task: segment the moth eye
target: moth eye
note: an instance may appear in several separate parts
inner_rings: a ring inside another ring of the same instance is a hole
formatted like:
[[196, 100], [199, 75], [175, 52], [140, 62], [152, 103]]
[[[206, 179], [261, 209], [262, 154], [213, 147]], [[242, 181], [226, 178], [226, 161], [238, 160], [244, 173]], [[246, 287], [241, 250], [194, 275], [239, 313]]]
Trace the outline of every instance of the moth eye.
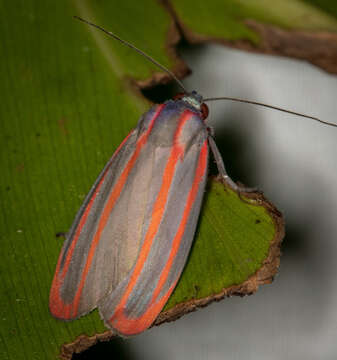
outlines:
[[182, 99], [185, 95], [185, 93], [180, 93], [176, 94], [173, 98], [173, 100], [178, 100]]
[[202, 119], [204, 120], [208, 117], [209, 111], [209, 110], [208, 106], [204, 103], [201, 105], [201, 109]]

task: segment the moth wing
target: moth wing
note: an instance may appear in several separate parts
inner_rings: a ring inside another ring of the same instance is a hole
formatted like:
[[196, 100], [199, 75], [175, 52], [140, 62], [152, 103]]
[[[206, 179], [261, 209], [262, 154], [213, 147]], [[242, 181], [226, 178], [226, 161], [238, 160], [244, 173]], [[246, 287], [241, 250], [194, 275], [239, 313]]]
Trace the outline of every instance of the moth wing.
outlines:
[[[169, 148], [161, 147], [151, 150], [154, 155], [151, 159], [154, 163], [152, 174], [147, 185], [150, 190], [146, 208], [143, 215], [144, 219], [141, 228], [141, 247], [137, 256], [137, 260], [129, 273], [98, 305], [99, 311], [107, 326], [121, 335], [126, 336], [137, 334], [147, 329], [154, 321], [170, 296], [183, 270], [194, 236], [204, 191], [207, 175], [208, 150], [207, 135], [203, 130], [191, 142], [181, 158], [174, 158], [175, 146]], [[141, 173], [137, 173], [133, 179], [134, 185], [129, 188], [137, 188], [136, 184], [142, 183], [142, 192], [145, 189]], [[137, 202], [130, 200], [129, 208], [138, 207]], [[134, 227], [139, 224], [129, 224]]]
[[[59, 257], [51, 288], [49, 300], [49, 308], [52, 315], [57, 318], [67, 320], [75, 319], [89, 312], [97, 307], [99, 301], [115, 288], [120, 281], [126, 277], [136, 260], [140, 244], [140, 230], [147, 198], [147, 192], [138, 192], [139, 188], [129, 188], [136, 175], [147, 185], [154, 173], [153, 164], [150, 159], [143, 163], [147, 140], [151, 132], [152, 126], [165, 105], [159, 105], [152, 108], [141, 117], [136, 128], [126, 137], [98, 177], [78, 212], [71, 228], [67, 235]], [[138, 207], [130, 207], [130, 201], [136, 201]], [[133, 220], [133, 226], [129, 226], [129, 220]]]
[[[123, 175], [123, 171], [132, 158], [137, 142], [137, 130], [133, 130], [119, 147], [98, 177], [79, 210], [65, 241], [59, 257], [50, 293], [49, 306], [52, 315], [61, 319], [68, 320], [77, 318], [89, 312], [97, 306], [98, 301], [104, 297], [127, 274], [135, 259], [137, 252], [135, 248], [130, 251], [128, 242], [121, 243], [120, 241], [128, 231], [122, 220], [116, 225], [117, 236], [111, 238], [109, 233], [100, 228], [100, 220], [109, 218], [115, 207], [119, 189], [116, 189]], [[121, 263], [120, 259], [125, 255], [127, 254], [128, 263]]]

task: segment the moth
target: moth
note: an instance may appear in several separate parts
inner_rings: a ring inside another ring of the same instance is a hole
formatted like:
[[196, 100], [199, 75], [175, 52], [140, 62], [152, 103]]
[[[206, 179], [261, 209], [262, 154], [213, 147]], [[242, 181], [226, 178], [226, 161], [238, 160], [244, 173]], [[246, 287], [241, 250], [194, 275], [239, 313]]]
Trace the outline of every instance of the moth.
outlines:
[[124, 336], [139, 334], [151, 326], [169, 298], [180, 277], [193, 241], [206, 184], [209, 156], [212, 151], [221, 177], [234, 190], [240, 193], [256, 190], [238, 186], [228, 175], [210, 130], [205, 121], [208, 115], [207, 101], [224, 99], [251, 103], [310, 118], [333, 126], [337, 126], [316, 118], [256, 102], [226, 97], [204, 99], [196, 91], [188, 92], [174, 74], [136, 47], [99, 26], [77, 17], [80, 20], [103, 31], [141, 54], [165, 71], [182, 87], [183, 93], [162, 104], [155, 105], [142, 115], [137, 125], [122, 142], [97, 178], [78, 212], [68, 233], [59, 257], [50, 293], [49, 306], [51, 314], [58, 319], [71, 320], [78, 318], [97, 308], [106, 326], [118, 334]]

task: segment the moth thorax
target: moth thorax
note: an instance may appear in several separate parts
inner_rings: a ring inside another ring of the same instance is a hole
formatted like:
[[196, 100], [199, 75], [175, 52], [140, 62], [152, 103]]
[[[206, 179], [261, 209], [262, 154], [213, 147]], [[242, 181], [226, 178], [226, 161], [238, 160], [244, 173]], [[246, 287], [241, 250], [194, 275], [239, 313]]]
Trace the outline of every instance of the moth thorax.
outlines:
[[199, 111], [201, 110], [201, 107], [203, 100], [202, 96], [197, 93], [196, 91], [193, 91], [189, 94], [185, 94], [182, 98], [182, 100], [188, 103]]

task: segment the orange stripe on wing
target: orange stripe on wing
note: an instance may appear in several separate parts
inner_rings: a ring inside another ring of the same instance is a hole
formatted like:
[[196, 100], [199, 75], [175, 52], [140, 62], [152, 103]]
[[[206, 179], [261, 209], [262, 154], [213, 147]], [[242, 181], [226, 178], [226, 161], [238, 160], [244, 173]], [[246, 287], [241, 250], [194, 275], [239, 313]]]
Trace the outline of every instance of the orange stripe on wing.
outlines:
[[[156, 234], [163, 216], [170, 187], [174, 174], [178, 159], [183, 155], [183, 148], [177, 144], [172, 147], [171, 153], [166, 165], [162, 179], [162, 184], [153, 208], [151, 220], [140, 252], [128, 285], [119, 305], [125, 304], [136, 283], [151, 248], [152, 242]], [[185, 111], [182, 115], [175, 137], [180, 133], [182, 128], [185, 123], [193, 114], [189, 111]]]
[[[102, 177], [102, 178], [97, 186], [97, 187], [84, 212], [82, 216], [77, 229], [75, 233], [74, 238], [67, 254], [67, 257], [65, 261], [65, 265], [62, 272], [61, 277], [64, 278], [67, 271], [78, 239], [80, 234], [81, 233], [83, 228], [86, 223], [88, 215], [90, 211], [98, 193], [107, 173], [110, 168], [111, 167], [108, 167]], [[131, 134], [131, 131], [119, 146], [113, 155], [112, 160], [118, 153]]]
[[[71, 259], [79, 237], [86, 223], [88, 215], [96, 198], [99, 191], [108, 171], [111, 167], [107, 167], [92, 196], [90, 199], [77, 227], [74, 237], [68, 250], [62, 271], [60, 273], [61, 263], [64, 253], [63, 248], [60, 254], [56, 268], [54, 277], [52, 283], [49, 300], [49, 305], [50, 311], [53, 316], [65, 319], [69, 319], [71, 316], [71, 311], [73, 304], [65, 304], [62, 300], [60, 294], [60, 288], [62, 285], [67, 272], [70, 265]], [[114, 153], [110, 161], [117, 155], [122, 147], [130, 136], [131, 131], [119, 146]]]
[[180, 245], [185, 229], [187, 223], [189, 218], [189, 215], [197, 195], [200, 184], [205, 174], [207, 168], [207, 164], [208, 148], [207, 140], [205, 140], [199, 158], [198, 166], [196, 172], [193, 184], [188, 196], [182, 219], [174, 239], [172, 243], [172, 247], [167, 261], [165, 266], [162, 271], [160, 278], [154, 291], [151, 303], [155, 301], [163, 287], [168, 277], [171, 267], [178, 252]]
[[146, 132], [140, 138], [137, 142], [135, 151], [134, 152], [124, 169], [120, 177], [111, 192], [108, 200], [104, 208], [99, 221], [97, 229], [92, 241], [88, 254], [85, 266], [82, 272], [81, 279], [79, 286], [74, 298], [73, 307], [73, 316], [76, 316], [78, 309], [80, 299], [85, 282], [87, 276], [97, 247], [102, 233], [107, 222], [110, 214], [118, 198], [137, 159], [140, 153], [143, 146], [145, 145], [154, 125], [155, 122], [161, 112], [166, 105], [162, 104], [158, 106], [158, 107], [152, 119], [149, 127]]
[[127, 318], [124, 313], [124, 308], [127, 298], [125, 299], [126, 295], [129, 295], [130, 291], [126, 292], [120, 304], [116, 309], [114, 315], [109, 320], [112, 326], [119, 332], [124, 335], [135, 335], [147, 329], [154, 321], [164, 306], [175, 287], [179, 277], [175, 279], [168, 290], [161, 298], [157, 299], [162, 289], [166, 282], [174, 260], [178, 252], [183, 234], [188, 221], [189, 215], [198, 192], [201, 181], [205, 174], [207, 168], [208, 146], [206, 139], [201, 150], [195, 176], [194, 182], [190, 191], [188, 197], [180, 225], [173, 241], [172, 248], [165, 266], [162, 272], [148, 309], [138, 318]]
[[[174, 290], [174, 285], [170, 289], [157, 303], [153, 300], [147, 311], [140, 317], [136, 319], [130, 319], [125, 316], [123, 311], [129, 297], [139, 277], [149, 253], [155, 236], [157, 232], [164, 213], [169, 191], [175, 171], [178, 159], [184, 155], [184, 148], [179, 142], [179, 137], [184, 125], [193, 115], [192, 111], [186, 110], [182, 115], [179, 122], [179, 126], [175, 133], [174, 144], [163, 175], [161, 188], [158, 194], [152, 213], [151, 222], [132, 274], [129, 282], [121, 300], [117, 306], [113, 315], [109, 320], [112, 326], [125, 335], [129, 335], [141, 332], [151, 325], [157, 315], [165, 304], [170, 294]], [[197, 169], [206, 168], [207, 160], [207, 142], [205, 142], [206, 149], [201, 151], [206, 153], [205, 165], [199, 164]], [[190, 204], [193, 204], [193, 199], [191, 199]], [[198, 181], [198, 186], [201, 181]], [[178, 246], [177, 247], [176, 251], [178, 251]]]

